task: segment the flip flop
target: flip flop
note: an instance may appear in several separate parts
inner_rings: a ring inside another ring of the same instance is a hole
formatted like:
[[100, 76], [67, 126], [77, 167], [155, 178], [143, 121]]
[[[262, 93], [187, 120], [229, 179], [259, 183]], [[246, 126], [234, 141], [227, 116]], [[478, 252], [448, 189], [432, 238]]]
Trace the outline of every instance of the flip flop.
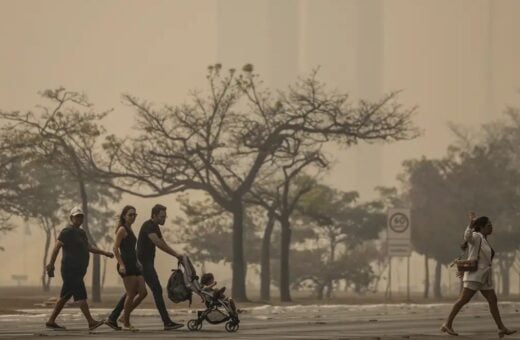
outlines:
[[511, 335], [517, 332], [516, 330], [510, 330], [506, 328], [501, 330], [498, 333], [499, 338], [503, 338], [506, 335]]
[[57, 324], [55, 322], [53, 323], [47, 323], [45, 324], [47, 329], [56, 330], [66, 330], [66, 328]]
[[139, 329], [135, 327], [132, 325], [131, 325], [128, 327], [127, 327], [123, 325], [122, 328], [123, 332], [124, 331], [136, 332], [140, 330]]
[[89, 325], [89, 330], [91, 331], [96, 329], [102, 325], [106, 323], [105, 322], [104, 320], [99, 320], [101, 321], [95, 321], [93, 324]]
[[452, 328], [447, 327], [446, 325], [442, 325], [440, 329], [442, 333], [443, 332], [453, 336], [458, 336], [459, 334], [455, 332]]
[[106, 319], [105, 322], [106, 325], [117, 331], [120, 331], [121, 329], [121, 327], [116, 323], [118, 322], [108, 319]]

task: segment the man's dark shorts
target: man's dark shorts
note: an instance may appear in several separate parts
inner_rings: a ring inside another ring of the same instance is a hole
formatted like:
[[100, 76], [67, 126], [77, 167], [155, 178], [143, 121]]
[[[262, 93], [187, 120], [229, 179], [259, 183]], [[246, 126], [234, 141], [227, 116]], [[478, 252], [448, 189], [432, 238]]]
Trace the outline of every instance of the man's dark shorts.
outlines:
[[62, 276], [63, 283], [60, 295], [61, 298], [68, 298], [73, 297], [74, 301], [79, 301], [87, 299], [87, 293], [85, 285], [83, 279], [85, 275], [77, 274], [75, 275], [68, 275]]

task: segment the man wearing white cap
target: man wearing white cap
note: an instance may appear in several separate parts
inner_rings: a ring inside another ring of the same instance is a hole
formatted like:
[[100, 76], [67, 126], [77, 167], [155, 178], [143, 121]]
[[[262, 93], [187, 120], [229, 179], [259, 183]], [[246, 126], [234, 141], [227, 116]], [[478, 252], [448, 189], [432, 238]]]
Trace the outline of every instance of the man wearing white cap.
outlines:
[[103, 324], [103, 321], [98, 321], [93, 319], [90, 313], [87, 301], [87, 293], [83, 279], [86, 273], [89, 261], [89, 253], [100, 254], [108, 257], [113, 258], [113, 254], [96, 248], [89, 244], [87, 236], [84, 230], [80, 228], [83, 222], [84, 215], [82, 209], [78, 207], [74, 207], [70, 213], [70, 224], [60, 232], [51, 256], [50, 262], [47, 266], [47, 271], [51, 277], [54, 271], [54, 264], [60, 249], [63, 248], [63, 252], [61, 264], [61, 273], [63, 281], [60, 297], [45, 327], [56, 330], [62, 330], [66, 328], [55, 323], [56, 319], [66, 303], [72, 296], [77, 303], [87, 320], [89, 329], [92, 330]]

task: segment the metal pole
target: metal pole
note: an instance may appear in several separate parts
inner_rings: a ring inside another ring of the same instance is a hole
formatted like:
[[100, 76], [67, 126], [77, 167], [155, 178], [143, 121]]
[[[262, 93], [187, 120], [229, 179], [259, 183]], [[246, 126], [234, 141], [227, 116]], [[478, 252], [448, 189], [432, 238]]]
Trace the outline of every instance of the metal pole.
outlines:
[[389, 283], [389, 299], [392, 299], [392, 258], [393, 257], [389, 256], [389, 273], [388, 277]]
[[450, 295], [452, 290], [452, 285], [451, 272], [452, 272], [451, 268], [448, 267], [448, 291]]
[[408, 256], [407, 259], [407, 301], [410, 301], [410, 256]]

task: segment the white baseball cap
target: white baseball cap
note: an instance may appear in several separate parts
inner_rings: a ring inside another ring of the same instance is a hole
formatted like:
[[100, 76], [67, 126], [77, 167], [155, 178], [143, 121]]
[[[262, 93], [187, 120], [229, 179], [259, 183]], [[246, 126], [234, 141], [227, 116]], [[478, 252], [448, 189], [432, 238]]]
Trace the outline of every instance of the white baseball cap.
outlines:
[[70, 212], [70, 216], [84, 215], [84, 214], [81, 208], [79, 207], [74, 207]]

